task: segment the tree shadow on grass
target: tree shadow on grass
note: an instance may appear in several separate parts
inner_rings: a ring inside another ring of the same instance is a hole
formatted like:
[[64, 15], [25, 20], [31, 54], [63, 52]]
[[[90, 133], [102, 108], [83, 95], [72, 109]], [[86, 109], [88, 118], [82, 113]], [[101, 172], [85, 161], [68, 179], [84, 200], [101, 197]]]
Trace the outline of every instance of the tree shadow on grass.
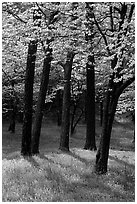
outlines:
[[79, 181], [74, 181], [70, 180], [66, 181], [60, 170], [58, 173], [53, 169], [49, 171], [48, 172], [48, 179], [52, 181], [53, 183], [54, 190], [59, 192], [55, 195], [62, 194], [62, 200], [58, 196], [58, 198], [55, 196], [52, 201], [63, 201], [63, 202], [67, 201], [68, 197], [70, 202], [76, 201], [74, 202], [91, 202], [104, 201], [108, 202], [108, 201], [112, 202], [119, 201], [133, 201], [133, 197], [128, 197], [126, 191], [121, 191], [120, 193], [119, 189], [110, 186], [106, 183], [104, 182], [105, 178], [108, 179], [106, 175], [100, 176], [99, 176], [94, 173], [80, 173], [78, 172], [80, 177]]
[[129, 167], [133, 169], [135, 169], [135, 165], [129, 163], [120, 159], [119, 159], [116, 157], [109, 155], [109, 159], [116, 161], [116, 163], [120, 163], [118, 164]]
[[[133, 186], [131, 190], [130, 188], [134, 182], [132, 181], [125, 181], [125, 174], [117, 168], [110, 167], [109, 174], [103, 175], [97, 175], [93, 172], [91, 167], [91, 172], [87, 171], [79, 171], [75, 166], [71, 165], [71, 174], [72, 178], [65, 179], [63, 172], [64, 167], [69, 169], [69, 171], [70, 166], [66, 166], [62, 163], [55, 160], [56, 155], [51, 156], [40, 154], [36, 157], [24, 157], [27, 161], [31, 163], [35, 168], [40, 169], [41, 164], [37, 161], [37, 157], [43, 159], [51, 165], [45, 166], [47, 167], [42, 170], [46, 171], [46, 178], [50, 181], [54, 196], [52, 202], [56, 201], [65, 202], [65, 201], [70, 202], [104, 202], [102, 201], [109, 202], [118, 202], [123, 201], [125, 202], [134, 201]], [[83, 163], [87, 166], [93, 166], [93, 161], [95, 160], [88, 161], [84, 158], [74, 152], [58, 152], [64, 154], [69, 155], [74, 158]], [[114, 160], [120, 164], [126, 165], [130, 168], [134, 169], [134, 165], [128, 163], [122, 160], [116, 158], [110, 155], [110, 159]], [[75, 175], [78, 175], [78, 179], [74, 180], [73, 177], [75, 178]], [[122, 186], [123, 190], [119, 190], [119, 186]], [[53, 167], [52, 164], [56, 164]], [[111, 183], [113, 185], [108, 185]], [[120, 168], [123, 170], [123, 167]], [[85, 166], [85, 170], [87, 169]], [[131, 191], [131, 195], [129, 194]]]
[[[65, 151], [57, 151], [57, 154], [63, 154], [71, 156], [76, 159], [83, 163], [87, 166], [90, 166], [92, 164], [93, 165], [94, 160], [88, 160], [79, 156], [79, 155], [72, 151], [67, 151], [69, 152]], [[49, 162], [56, 163], [55, 161], [49, 158], [43, 154], [39, 154], [38, 156], [42, 159], [45, 159], [49, 161]], [[84, 151], [86, 151], [85, 149]]]
[[[92, 160], [88, 160], [87, 162], [87, 159], [81, 157], [77, 154], [74, 152], [70, 151], [68, 154], [76, 159], [77, 159], [81, 162], [85, 164], [87, 166], [91, 165], [92, 164], [93, 166], [94, 161]], [[85, 149], [85, 151], [86, 151], [86, 150]]]

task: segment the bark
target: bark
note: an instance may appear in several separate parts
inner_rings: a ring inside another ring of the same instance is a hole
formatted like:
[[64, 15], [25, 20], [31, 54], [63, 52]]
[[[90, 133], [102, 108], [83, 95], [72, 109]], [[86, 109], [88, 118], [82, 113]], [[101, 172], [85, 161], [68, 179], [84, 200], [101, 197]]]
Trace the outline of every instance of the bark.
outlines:
[[41, 80], [40, 90], [39, 93], [38, 100], [36, 108], [34, 123], [33, 130], [32, 147], [32, 154], [38, 154], [39, 152], [39, 144], [41, 129], [42, 120], [43, 116], [43, 110], [44, 108], [46, 95], [49, 81], [49, 76], [51, 64], [52, 54], [52, 49], [48, 47], [47, 50], [47, 54], [44, 59], [42, 75]]
[[94, 64], [94, 55], [88, 57], [87, 70], [87, 89], [86, 104], [87, 108], [86, 115], [87, 124], [86, 131], [86, 142], [84, 148], [85, 149], [96, 150], [95, 133], [95, 81]]
[[70, 91], [71, 79], [72, 63], [73, 64], [74, 53], [72, 52], [68, 52], [67, 56], [67, 60], [64, 66], [64, 81], [65, 85], [64, 86], [63, 99], [62, 116], [61, 134], [60, 139], [60, 146], [59, 148], [60, 150], [69, 151], [69, 135], [70, 119], [70, 99], [71, 95]]
[[84, 108], [85, 112], [84, 110], [85, 114], [84, 112], [85, 120], [85, 124], [87, 120], [87, 106], [86, 102], [87, 90], [84, 90], [84, 106], [85, 110]]
[[60, 126], [61, 126], [61, 121], [62, 123], [61, 119], [62, 113], [62, 100], [61, 91], [63, 90], [60, 89], [58, 90], [57, 91], [57, 96], [56, 94], [57, 99], [56, 97], [57, 103], [57, 125]]
[[73, 107], [74, 105], [73, 110], [71, 120], [70, 130], [71, 134], [72, 135], [73, 135], [75, 127], [74, 129], [74, 120], [76, 112], [77, 106], [75, 102], [74, 101]]
[[108, 91], [107, 96], [105, 101], [104, 114], [102, 130], [102, 133], [99, 148], [96, 157], [96, 172], [100, 174], [103, 174], [107, 172], [107, 167], [109, 151], [110, 141], [111, 134], [113, 122], [116, 109], [118, 101], [118, 97], [117, 99], [116, 96], [113, 102], [113, 104], [110, 108], [110, 94]]
[[100, 124], [102, 127], [103, 115], [103, 102], [101, 100], [100, 105]]
[[119, 85], [114, 83], [113, 80], [113, 75], [109, 83], [107, 94], [104, 105], [103, 122], [102, 129], [102, 133], [99, 148], [97, 152], [96, 159], [95, 171], [99, 174], [103, 174], [107, 172], [107, 168], [109, 152], [110, 141], [113, 123], [117, 105], [119, 97], [127, 86], [128, 86], [133, 82], [135, 78], [134, 77], [124, 82], [120, 85], [121, 82], [120, 81]]
[[16, 111], [13, 103], [11, 106], [11, 110], [9, 112], [10, 123], [9, 126], [8, 131], [11, 131], [11, 133], [15, 133], [15, 125]]
[[83, 110], [81, 108], [81, 112], [76, 121], [74, 123], [75, 113], [73, 113], [73, 116], [71, 120], [71, 134], [72, 136], [79, 121], [80, 121], [83, 114]]
[[28, 49], [27, 63], [26, 70], [25, 86], [24, 101], [24, 114], [23, 123], [22, 140], [21, 153], [23, 156], [27, 155], [31, 155], [31, 138], [32, 120], [32, 116], [33, 98], [33, 88], [34, 78], [35, 64], [37, 48], [37, 41], [35, 40], [31, 41], [30, 41]]
[[[117, 72], [114, 71], [109, 83], [108, 88], [106, 99], [104, 105], [103, 122], [101, 139], [99, 148], [96, 157], [96, 164], [95, 169], [97, 173], [106, 173], [107, 171], [107, 167], [109, 152], [110, 140], [113, 122], [119, 97], [122, 93], [126, 87], [128, 87], [135, 79], [134, 75], [132, 78], [128, 79], [124, 82], [123, 79], [122, 72], [121, 72], [124, 68], [124, 58], [121, 66], [117, 68]], [[128, 22], [130, 22], [132, 17], [135, 5], [132, 5], [130, 10], [129, 11], [129, 16], [127, 16], [127, 11], [128, 11], [126, 3], [122, 3], [120, 9], [116, 7], [114, 7], [115, 11], [116, 9], [120, 15], [118, 31], [122, 31], [122, 27], [127, 17]], [[108, 46], [107, 38], [106, 36], [101, 29], [97, 21], [94, 16], [95, 23], [103, 38], [106, 45], [107, 46]], [[118, 60], [118, 57], [116, 52], [115, 55], [112, 61], [111, 62], [111, 68], [113, 71], [117, 64]], [[121, 46], [121, 40], [122, 32], [119, 32], [119, 34], [117, 38], [117, 41], [118, 47]], [[124, 29], [124, 36], [126, 36], [128, 29], [127, 30], [128, 27]], [[107, 47], [107, 50], [110, 57], [111, 53], [109, 48]], [[117, 83], [114, 82], [114, 79], [119, 79], [119, 82]], [[121, 51], [121, 59], [123, 56], [123, 48]], [[111, 16], [111, 21], [113, 20], [112, 17], [112, 13]], [[110, 9], [110, 14], [112, 11], [112, 9]], [[111, 24], [111, 28], [113, 27], [112, 25], [113, 21]]]

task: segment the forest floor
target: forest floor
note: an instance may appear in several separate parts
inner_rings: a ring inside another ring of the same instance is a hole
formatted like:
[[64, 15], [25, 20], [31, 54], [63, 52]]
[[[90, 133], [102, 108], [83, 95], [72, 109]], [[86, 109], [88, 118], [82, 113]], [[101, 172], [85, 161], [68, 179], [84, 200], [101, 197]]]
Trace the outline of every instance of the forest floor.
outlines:
[[[2, 170], [3, 190], [2, 194], [3, 202], [82, 202], [135, 202], [135, 159], [134, 144], [132, 143], [133, 137], [133, 124], [126, 122], [115, 122], [113, 128], [109, 158], [108, 169], [108, 173], [105, 175], [96, 175], [94, 172], [94, 167], [96, 155], [96, 152], [87, 150], [83, 150], [85, 139], [85, 132], [86, 130], [85, 125], [79, 125], [76, 132], [70, 139], [70, 153], [65, 153], [58, 150], [59, 145], [60, 127], [57, 127], [54, 123], [45, 123], [42, 128], [40, 147], [40, 153], [38, 156], [28, 157], [21, 157], [20, 152], [22, 127], [21, 123], [16, 125], [16, 133], [12, 134], [7, 131], [8, 127], [8, 123], [3, 123], [3, 140], [2, 138], [3, 155]], [[97, 123], [97, 133], [96, 138], [98, 147], [100, 130], [102, 130]]]

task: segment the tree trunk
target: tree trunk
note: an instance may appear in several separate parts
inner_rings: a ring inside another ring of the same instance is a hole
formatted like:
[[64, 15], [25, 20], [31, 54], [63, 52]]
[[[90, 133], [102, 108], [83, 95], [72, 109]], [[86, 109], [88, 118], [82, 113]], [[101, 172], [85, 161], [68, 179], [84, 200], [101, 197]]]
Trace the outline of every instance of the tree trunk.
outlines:
[[87, 120], [86, 137], [86, 142], [84, 148], [85, 149], [96, 150], [95, 133], [95, 81], [94, 64], [94, 55], [88, 57], [87, 68], [87, 92], [86, 101], [87, 109], [86, 114], [87, 112], [86, 120]]
[[42, 75], [40, 89], [38, 99], [35, 115], [33, 130], [32, 147], [32, 154], [38, 154], [39, 152], [39, 144], [41, 128], [42, 121], [43, 115], [43, 111], [45, 103], [46, 94], [48, 86], [49, 80], [49, 76], [51, 64], [52, 54], [52, 49], [48, 47], [47, 50], [47, 54], [44, 59]]
[[[74, 133], [75, 129], [83, 114], [83, 110], [81, 108], [81, 114], [80, 114], [74, 124], [74, 119], [71, 120], [71, 135]], [[74, 115], [75, 117], [75, 114]]]
[[62, 102], [61, 91], [63, 90], [60, 89], [58, 90], [57, 91], [56, 99], [57, 101], [57, 125], [60, 126], [61, 126], [61, 122], [63, 121], [61, 121], [62, 111]]
[[99, 148], [97, 152], [96, 158], [96, 162], [95, 169], [98, 174], [103, 174], [107, 172], [107, 167], [109, 152], [110, 140], [112, 128], [114, 118], [118, 101], [118, 99], [120, 95], [118, 92], [119, 87], [122, 82], [116, 83], [114, 83], [114, 72], [110, 77], [109, 83], [108, 84], [108, 88], [105, 101], [104, 102], [103, 122], [102, 127], [102, 133]]
[[112, 104], [110, 104], [111, 102], [110, 98], [110, 94], [108, 91], [105, 103], [104, 112], [103, 124], [102, 131], [101, 139], [100, 144], [96, 157], [96, 172], [100, 174], [103, 174], [107, 172], [107, 167], [109, 152], [110, 140], [112, 128], [113, 123], [115, 114], [118, 101], [118, 99], [116, 96], [113, 100]]
[[73, 135], [75, 127], [74, 129], [74, 120], [76, 112], [77, 106], [75, 102], [74, 101], [73, 107], [74, 105], [73, 110], [71, 120], [70, 130], [71, 134], [72, 135]]
[[74, 53], [72, 52], [68, 52], [67, 56], [67, 60], [64, 66], [64, 81], [65, 85], [64, 86], [63, 99], [62, 116], [61, 134], [60, 139], [60, 146], [59, 148], [60, 150], [69, 151], [69, 135], [70, 119], [70, 99], [71, 95], [70, 91], [71, 79], [72, 63], [73, 64]]
[[103, 101], [101, 101], [100, 104], [100, 126], [102, 126], [103, 116]]
[[22, 139], [21, 154], [25, 156], [26, 155], [31, 155], [31, 138], [32, 120], [32, 116], [33, 98], [33, 88], [34, 78], [35, 64], [37, 48], [37, 41], [35, 40], [31, 41], [30, 41], [28, 49], [27, 63], [26, 70], [25, 86], [24, 101], [24, 113], [23, 124]]
[[8, 131], [11, 131], [11, 133], [15, 133], [15, 122], [16, 112], [13, 104], [11, 107], [10, 114], [9, 112], [10, 116], [9, 115], [10, 119], [10, 123], [9, 126]]

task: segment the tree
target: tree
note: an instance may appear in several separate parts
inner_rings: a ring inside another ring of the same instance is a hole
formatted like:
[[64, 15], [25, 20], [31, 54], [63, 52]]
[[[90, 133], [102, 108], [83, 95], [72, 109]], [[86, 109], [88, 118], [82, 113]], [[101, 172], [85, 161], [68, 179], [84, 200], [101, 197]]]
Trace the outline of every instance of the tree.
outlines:
[[56, 98], [57, 110], [57, 125], [60, 126], [61, 126], [62, 121], [61, 117], [62, 119], [62, 89], [58, 89], [56, 94]]
[[86, 142], [84, 148], [85, 149], [96, 150], [95, 133], [95, 83], [94, 85], [95, 81], [94, 64], [94, 55], [89, 55], [87, 65], [87, 85], [86, 100], [86, 104], [87, 108], [86, 113], [86, 122], [87, 126], [86, 131]]
[[64, 86], [63, 99], [62, 116], [61, 134], [60, 139], [60, 144], [59, 149], [65, 151], [69, 151], [69, 136], [70, 118], [70, 100], [71, 96], [70, 93], [71, 77], [71, 73], [72, 69], [73, 59], [75, 55], [76, 54], [72, 51], [68, 51], [66, 62], [64, 66]]
[[[102, 129], [102, 133], [100, 143], [96, 157], [96, 172], [101, 174], [107, 172], [107, 166], [109, 151], [110, 140], [113, 122], [114, 118], [119, 97], [126, 88], [135, 80], [134, 71], [134, 51], [133, 46], [130, 50], [131, 54], [129, 56], [129, 51], [127, 48], [130, 40], [129, 35], [131, 37], [130, 33], [133, 28], [131, 22], [133, 15], [135, 4], [130, 4], [123, 3], [116, 5], [109, 5], [110, 19], [110, 26], [109, 30], [111, 31], [111, 35], [105, 35], [95, 17], [94, 17], [95, 23], [106, 45], [106, 48], [111, 60], [111, 69], [112, 71], [109, 77], [108, 88], [107, 87], [106, 97], [104, 103], [103, 124]], [[113, 45], [112, 43], [110, 47], [108, 45], [108, 36], [113, 36], [113, 39], [117, 40], [117, 44]], [[118, 22], [113, 18], [117, 16]], [[133, 61], [130, 65], [131, 59]], [[131, 39], [134, 41], [134, 38]], [[117, 23], [117, 27], [115, 23]]]
[[31, 155], [31, 141], [32, 117], [33, 96], [33, 88], [34, 78], [35, 64], [37, 48], [37, 40], [31, 40], [29, 44], [28, 51], [27, 61], [26, 72], [25, 85], [24, 102], [24, 112], [23, 125], [22, 138], [21, 153], [24, 157], [25, 156]]
[[51, 63], [52, 57], [52, 49], [48, 46], [46, 50], [45, 51], [45, 56], [43, 66], [43, 70], [41, 80], [40, 90], [39, 93], [37, 105], [35, 115], [33, 131], [32, 148], [32, 154], [38, 154], [39, 152], [39, 143], [41, 127], [42, 119], [43, 115], [43, 111], [45, 103], [45, 101], [48, 85], [49, 79], [49, 75]]
[[71, 137], [75, 131], [77, 125], [80, 121], [82, 118], [84, 112], [85, 104], [84, 90], [85, 86], [85, 70], [82, 71], [84, 72], [76, 73], [76, 71], [72, 71], [71, 80], [71, 111], [71, 118], [70, 131]]
[[[23, 102], [23, 89], [24, 75], [25, 59], [27, 48], [24, 42], [22, 44], [22, 40], [19, 39], [19, 35], [17, 35], [17, 33], [19, 29], [19, 26], [17, 29], [17, 21], [12, 15], [8, 13], [7, 5], [8, 3], [6, 2], [4, 3], [3, 4], [2, 10], [3, 24], [2, 47], [2, 71], [3, 79], [2, 77], [3, 83], [2, 88], [3, 88], [2, 92], [3, 96], [3, 112], [8, 113], [9, 117], [10, 120], [12, 124], [10, 125], [9, 129], [13, 129], [13, 133], [14, 131], [15, 121], [15, 117], [17, 120], [19, 115], [22, 112], [23, 108], [22, 106]], [[18, 27], [21, 23], [22, 24], [19, 20]], [[13, 11], [14, 9], [15, 8], [11, 9]]]
[[91, 53], [90, 54], [88, 57], [88, 61], [86, 66], [87, 74], [87, 80], [86, 85], [87, 83], [86, 98], [86, 126], [86, 142], [84, 148], [85, 149], [96, 150], [95, 133], [95, 79], [94, 62], [95, 64], [94, 57], [94, 43], [93, 45], [94, 39], [94, 25], [93, 12], [93, 8], [92, 4], [86, 3], [86, 8], [87, 14], [86, 12], [87, 21], [88, 33], [85, 34], [86, 39], [90, 44], [91, 45], [90, 50]]

